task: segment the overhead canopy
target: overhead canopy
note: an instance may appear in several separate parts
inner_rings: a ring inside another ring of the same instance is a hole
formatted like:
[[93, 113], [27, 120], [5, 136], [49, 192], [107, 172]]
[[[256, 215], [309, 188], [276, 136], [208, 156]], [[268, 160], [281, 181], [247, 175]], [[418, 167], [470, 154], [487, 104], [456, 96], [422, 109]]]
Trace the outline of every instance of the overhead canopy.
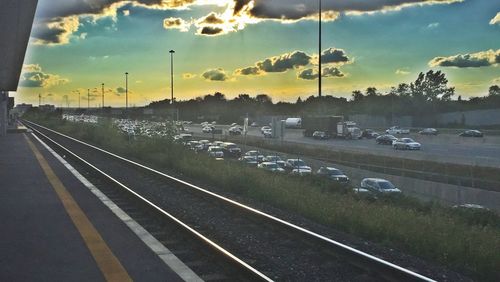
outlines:
[[38, 0], [0, 0], [0, 91], [16, 91], [18, 85], [28, 41], [29, 39]]

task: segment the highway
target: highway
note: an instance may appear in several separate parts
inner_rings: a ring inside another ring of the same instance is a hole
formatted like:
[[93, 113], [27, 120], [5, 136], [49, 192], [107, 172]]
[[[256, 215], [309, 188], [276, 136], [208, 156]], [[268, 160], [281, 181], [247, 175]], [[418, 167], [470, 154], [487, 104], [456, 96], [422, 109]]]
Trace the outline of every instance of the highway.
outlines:
[[[323, 140], [316, 140], [312, 138], [304, 137], [301, 129], [286, 129], [284, 141], [302, 144], [309, 146], [317, 146], [326, 147], [333, 150], [367, 153], [387, 156], [391, 156], [419, 160], [428, 160], [432, 161], [495, 167], [500, 167], [500, 136], [487, 136], [483, 138], [470, 138], [449, 134], [442, 134], [435, 136], [428, 136], [412, 133], [408, 135], [403, 135], [400, 137], [409, 137], [422, 144], [422, 151], [406, 151], [394, 150], [391, 146], [385, 145], [377, 145], [374, 139], [350, 140], [337, 139]], [[201, 125], [193, 124], [185, 127], [190, 131], [199, 136], [212, 137], [212, 134], [201, 133]], [[259, 127], [249, 127], [248, 136], [259, 137], [263, 138]], [[228, 125], [216, 125], [216, 128], [223, 129], [224, 134], [227, 134]]]

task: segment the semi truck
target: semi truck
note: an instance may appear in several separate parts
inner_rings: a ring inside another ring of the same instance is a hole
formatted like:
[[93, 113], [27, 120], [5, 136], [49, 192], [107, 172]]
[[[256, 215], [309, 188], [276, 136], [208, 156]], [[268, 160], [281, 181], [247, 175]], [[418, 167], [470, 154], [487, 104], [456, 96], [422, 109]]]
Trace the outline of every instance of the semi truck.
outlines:
[[285, 121], [285, 126], [288, 128], [301, 128], [302, 126], [302, 119], [300, 118], [287, 118]]
[[343, 116], [310, 116], [302, 118], [302, 126], [304, 129], [303, 134], [307, 137], [311, 137], [315, 131], [323, 131], [329, 136], [333, 138], [356, 139], [361, 138], [362, 132], [357, 126], [355, 122], [351, 121], [345, 121]]

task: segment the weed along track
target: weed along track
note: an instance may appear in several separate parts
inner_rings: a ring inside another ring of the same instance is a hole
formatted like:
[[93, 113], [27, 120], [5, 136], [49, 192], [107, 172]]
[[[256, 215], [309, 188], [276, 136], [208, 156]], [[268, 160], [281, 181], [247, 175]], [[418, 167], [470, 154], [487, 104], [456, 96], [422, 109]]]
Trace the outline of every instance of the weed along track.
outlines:
[[[324, 281], [379, 281], [383, 280], [406, 281], [431, 281], [431, 279], [412, 271], [375, 257], [293, 224], [224, 197], [166, 174], [48, 129], [28, 122], [36, 134], [61, 154], [65, 155], [77, 168], [84, 169], [98, 188], [104, 187], [104, 192], [110, 194], [135, 215], [142, 218], [138, 222], [146, 222], [147, 228], [157, 228], [151, 233], [167, 245], [171, 233], [163, 231], [157, 227], [168, 224], [161, 220], [168, 216], [179, 225], [183, 226], [183, 234], [190, 238], [184, 244], [199, 245], [203, 240], [206, 248], [207, 240], [212, 252], [207, 257], [220, 267], [221, 276], [206, 276], [207, 280], [215, 279], [261, 280]], [[193, 249], [193, 246], [185, 247], [179, 242], [177, 246], [183, 249]]]

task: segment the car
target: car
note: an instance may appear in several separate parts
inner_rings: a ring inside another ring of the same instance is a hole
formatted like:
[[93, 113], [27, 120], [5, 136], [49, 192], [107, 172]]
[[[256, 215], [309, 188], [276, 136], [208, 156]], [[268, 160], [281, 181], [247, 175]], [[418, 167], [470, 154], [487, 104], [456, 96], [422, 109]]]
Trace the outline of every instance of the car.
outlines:
[[258, 168], [273, 172], [285, 172], [285, 169], [284, 169], [277, 164], [278, 163], [272, 162], [263, 162], [257, 165]]
[[259, 151], [255, 150], [250, 150], [252, 151], [247, 151], [245, 154], [245, 156], [252, 156], [257, 158], [257, 160], [259, 163], [263, 161], [264, 157], [264, 155], [262, 155]]
[[222, 147], [225, 156], [228, 157], [239, 158], [241, 155], [241, 150], [236, 144], [229, 142], [225, 142], [221, 144], [221, 149]]
[[240, 161], [245, 164], [251, 166], [257, 166], [259, 162], [258, 161], [257, 157], [253, 156], [248, 156], [247, 155], [240, 157], [239, 160]]
[[237, 123], [234, 123], [230, 124], [230, 127], [234, 127], [238, 125]]
[[419, 134], [424, 135], [436, 135], [438, 134], [438, 130], [434, 128], [426, 128], [418, 132]]
[[372, 139], [378, 137], [380, 134], [376, 132], [371, 129], [366, 129], [362, 131], [361, 139], [362, 138]]
[[409, 129], [405, 129], [398, 126], [393, 126], [386, 130], [386, 134], [392, 134], [390, 135], [399, 134], [409, 134], [410, 132], [410, 130]]
[[230, 127], [228, 130], [229, 135], [241, 135], [242, 133], [242, 132], [239, 128], [238, 126], [232, 126], [234, 127]]
[[214, 146], [220, 146], [218, 147], [223, 146], [221, 145], [225, 142], [221, 141], [217, 140], [218, 141], [213, 141], [212, 144]]
[[382, 135], [381, 135], [375, 138], [375, 140], [377, 144], [386, 145], [392, 145], [393, 141], [397, 139], [397, 138], [392, 135], [386, 134]]
[[271, 138], [273, 137], [272, 130], [273, 129], [269, 129], [262, 132], [262, 133], [265, 139], [266, 138]]
[[317, 174], [317, 175], [322, 176], [342, 184], [348, 184], [350, 180], [349, 179], [342, 171], [333, 167], [323, 166], [318, 169]]
[[326, 133], [323, 131], [314, 131], [312, 135], [313, 138], [315, 139], [322, 140], [326, 140], [330, 138], [330, 136]]
[[394, 140], [392, 145], [395, 150], [401, 149], [404, 150], [420, 150], [421, 148], [421, 144], [417, 142], [410, 138], [402, 138]]
[[401, 194], [401, 190], [396, 187], [389, 181], [384, 179], [378, 178], [364, 178], [361, 182], [360, 189], [365, 189], [375, 193], [388, 194]]
[[293, 174], [303, 176], [308, 175], [312, 175], [312, 169], [309, 167], [300, 167], [298, 168], [292, 169], [291, 174]]
[[453, 205], [455, 206], [451, 206], [456, 209], [461, 209], [478, 210], [482, 210], [489, 211], [489, 209], [481, 205], [475, 204], [465, 203], [467, 204]]
[[285, 161], [284, 161], [277, 155], [267, 155], [269, 156], [265, 156], [263, 159], [264, 162], [272, 162], [278, 164], [278, 166], [282, 167], [283, 169], [285, 166]]
[[260, 125], [256, 122], [253, 122], [249, 125], [252, 127], [257, 127]]
[[218, 146], [210, 146], [207, 151], [209, 156], [214, 158], [217, 160], [223, 160], [224, 156], [224, 153], [222, 148]]
[[212, 126], [206, 126], [202, 128], [202, 132], [205, 133], [212, 133], [212, 132], [215, 128]]
[[264, 131], [271, 130], [273, 129], [271, 127], [266, 125], [266, 126], [261, 127], [260, 131], [261, 131], [262, 134], [264, 134]]
[[189, 149], [197, 151], [196, 150], [199, 145], [200, 145], [199, 141], [189, 141], [185, 143], [187, 144], [186, 145]]
[[481, 131], [477, 130], [467, 130], [459, 134], [459, 136], [464, 137], [483, 137], [483, 133]]
[[202, 146], [202, 150], [207, 150], [210, 145], [210, 141], [208, 140], [200, 140], [198, 141], [200, 145], [198, 146]]
[[308, 174], [312, 174], [312, 170], [310, 166], [306, 166], [308, 165], [302, 160], [298, 158], [294, 158], [296, 159], [288, 159], [285, 163], [285, 169], [286, 169], [290, 171], [294, 174], [298, 174], [303, 175]]

